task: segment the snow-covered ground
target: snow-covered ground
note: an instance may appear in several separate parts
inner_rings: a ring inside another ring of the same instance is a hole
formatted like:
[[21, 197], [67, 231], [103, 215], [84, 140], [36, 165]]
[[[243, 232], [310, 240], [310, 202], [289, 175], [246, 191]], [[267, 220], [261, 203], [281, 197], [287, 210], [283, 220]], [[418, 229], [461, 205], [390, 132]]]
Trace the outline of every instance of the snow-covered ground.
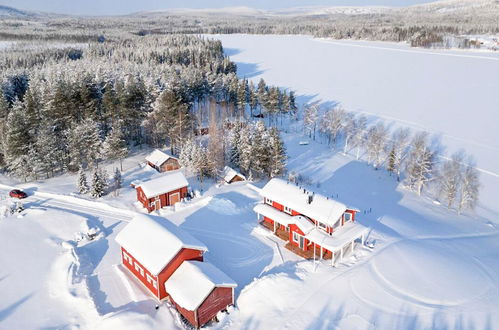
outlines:
[[[496, 126], [499, 121], [499, 52], [473, 51], [429, 50], [409, 47], [405, 44], [361, 41], [339, 41], [315, 39], [308, 36], [246, 35], [220, 35], [214, 37], [221, 40], [227, 53], [238, 65], [238, 74], [256, 81], [263, 77], [267, 83], [295, 90], [302, 102], [317, 100], [333, 105], [339, 103], [348, 110], [362, 112], [386, 120], [389, 124], [409, 126], [415, 130], [425, 130], [434, 134], [435, 142], [441, 142], [448, 153], [463, 148], [475, 157], [482, 172], [483, 186], [481, 200], [483, 212], [489, 209], [499, 212], [497, 197], [499, 193], [499, 131]], [[491, 218], [494, 213], [484, 213]]]
[[[210, 327], [224, 329], [309, 329], [352, 328], [356, 329], [499, 328], [499, 229], [497, 205], [490, 203], [496, 196], [489, 193], [499, 186], [488, 184], [479, 213], [459, 216], [427, 198], [420, 198], [405, 190], [383, 170], [376, 171], [365, 163], [333, 151], [325, 145], [312, 141], [307, 145], [299, 145], [304, 138], [289, 125], [283, 135], [289, 156], [288, 168], [310, 179], [309, 188], [361, 210], [357, 220], [371, 229], [367, 239], [370, 246], [359, 247], [334, 269], [325, 261], [314, 263], [300, 258], [286, 249], [284, 243], [258, 224], [252, 208], [260, 199], [259, 190], [266, 182], [223, 184], [205, 180], [201, 196], [160, 212], [208, 246], [206, 258], [237, 282], [236, 308]], [[137, 329], [183, 328], [176, 313], [164, 304], [156, 311], [154, 299], [138, 285], [119, 267], [120, 255], [114, 237], [139, 209], [130, 182], [160, 176], [155, 171], [140, 164], [149, 150], [138, 150], [124, 162], [124, 185], [118, 197], [109, 195], [96, 201], [75, 194], [75, 176], [70, 174], [48, 180], [24, 184], [0, 175], [0, 204], [7, 204], [6, 194], [12, 186], [23, 187], [29, 194], [23, 213], [0, 219], [0, 329], [66, 328]], [[392, 107], [382, 107], [384, 97], [389, 105], [401, 105], [407, 92], [392, 80], [399, 79], [399, 85], [412, 84], [381, 64], [388, 62], [402, 70], [402, 64], [417, 66], [407, 68], [422, 84], [424, 66], [418, 56], [435, 58], [441, 65], [428, 70], [449, 73], [448, 84], [452, 84], [459, 73], [443, 71], [455, 61], [476, 61], [482, 63], [468, 69], [479, 75], [479, 68], [493, 70], [496, 62], [494, 55], [467, 53], [481, 58], [422, 54], [390, 44], [383, 44], [382, 49], [343, 45], [321, 55], [331, 57], [331, 63], [299, 65], [294, 73], [273, 60], [281, 50], [279, 40], [287, 40], [286, 62], [292, 62], [295, 53], [307, 52], [301, 46], [320, 45], [330, 47], [328, 43], [297, 36], [294, 50], [290, 49], [288, 37], [265, 37], [247, 36], [247, 46], [258, 43], [256, 38], [274, 40], [274, 45], [264, 43], [257, 47], [267, 47], [260, 61], [237, 59], [251, 51], [235, 36], [228, 36], [227, 46], [243, 73], [256, 79], [260, 75], [270, 82], [297, 89], [302, 101], [314, 97], [329, 101], [340, 101], [350, 108], [373, 112], [392, 111]], [[434, 124], [424, 110], [414, 114], [414, 102], [432, 104], [426, 98], [413, 96], [407, 100], [408, 107], [392, 112], [413, 126]], [[333, 75], [334, 70], [354, 69], [347, 59], [341, 65], [333, 65], [335, 56], [346, 56], [349, 48], [360, 69], [379, 74], [377, 83], [369, 74], [355, 71], [354, 77]], [[478, 97], [483, 80], [491, 103], [498, 96], [491, 91], [496, 77], [478, 79], [472, 73], [464, 80], [470, 83], [468, 97]], [[457, 126], [467, 124], [475, 130], [474, 137], [481, 141], [487, 134], [497, 137], [497, 133], [479, 131], [476, 121], [488, 126], [494, 117], [467, 120], [463, 115]], [[460, 107], [439, 126], [464, 139], [471, 133], [452, 129], [452, 124], [466, 108]], [[445, 86], [433, 86], [435, 103], [444, 104], [445, 100], [440, 94]], [[92, 227], [98, 234], [94, 240], [81, 239]], [[447, 89], [447, 96], [469, 102], [466, 97]], [[375, 95], [382, 90], [376, 84], [393, 88], [392, 94]], [[189, 182], [194, 189], [201, 190], [200, 182], [189, 176]], [[394, 54], [411, 57], [395, 64]], [[482, 108], [473, 108], [474, 115], [485, 115]], [[479, 157], [483, 148], [467, 150]], [[103, 164], [111, 174], [116, 164]], [[331, 82], [325, 87], [327, 75], [322, 71], [331, 73]], [[350, 106], [337, 94], [359, 105]], [[357, 49], [372, 53], [362, 58]], [[487, 157], [481, 157], [480, 166], [486, 166]], [[436, 75], [427, 81], [443, 81]], [[423, 84], [423, 94], [432, 90]], [[492, 140], [484, 146], [498, 144], [497, 140]], [[457, 64], [452, 64], [455, 70], [464, 70]], [[453, 140], [445, 136], [445, 142], [450, 144]], [[316, 88], [322, 95], [311, 94]], [[265, 55], [272, 63], [262, 61]], [[441, 120], [444, 114], [434, 113]], [[490, 111], [495, 105], [487, 103]]]

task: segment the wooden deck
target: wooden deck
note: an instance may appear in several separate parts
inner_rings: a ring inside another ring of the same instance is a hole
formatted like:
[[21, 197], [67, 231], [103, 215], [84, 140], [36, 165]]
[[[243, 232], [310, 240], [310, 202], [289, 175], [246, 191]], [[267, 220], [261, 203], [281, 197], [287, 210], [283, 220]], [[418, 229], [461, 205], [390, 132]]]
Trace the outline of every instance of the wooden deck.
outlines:
[[[314, 258], [314, 254], [313, 247], [309, 247], [308, 251], [304, 251], [297, 246], [293, 244], [289, 241], [284, 247], [296, 254], [306, 259], [312, 259]], [[322, 259], [329, 259], [333, 258], [331, 253], [324, 250], [323, 249], [323, 254]], [[315, 256], [316, 259], [320, 259], [320, 247], [316, 247], [316, 251]]]
[[[286, 230], [277, 229], [275, 233], [274, 234], [282, 240], [284, 241], [288, 241], [289, 239], [289, 232], [285, 231]], [[260, 224], [264, 227], [273, 232], [274, 230], [274, 229], [273, 225], [268, 223], [269, 222], [261, 221]]]

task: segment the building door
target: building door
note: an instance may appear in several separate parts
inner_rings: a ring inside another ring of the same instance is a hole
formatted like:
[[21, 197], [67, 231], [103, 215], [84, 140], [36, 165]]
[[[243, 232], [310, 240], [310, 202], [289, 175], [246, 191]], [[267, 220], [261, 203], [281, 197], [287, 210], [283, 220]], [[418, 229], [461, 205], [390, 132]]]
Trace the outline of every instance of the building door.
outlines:
[[154, 203], [155, 203], [155, 210], [159, 210], [161, 209], [161, 205], [160, 198], [161, 197], [157, 196]]
[[180, 201], [180, 193], [178, 192], [173, 194], [170, 194], [169, 198], [170, 202], [169, 206], [170, 205], [171, 206]]
[[305, 240], [303, 236], [300, 236], [299, 239], [299, 246], [302, 250], [303, 248], [304, 250]]

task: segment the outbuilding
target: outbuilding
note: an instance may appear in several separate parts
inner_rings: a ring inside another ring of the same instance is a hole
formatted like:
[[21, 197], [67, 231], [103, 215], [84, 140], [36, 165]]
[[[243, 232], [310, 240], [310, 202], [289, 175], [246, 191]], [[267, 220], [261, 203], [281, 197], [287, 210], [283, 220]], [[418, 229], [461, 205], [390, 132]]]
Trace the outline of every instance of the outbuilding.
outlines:
[[159, 172], [164, 172], [176, 170], [180, 169], [180, 164], [178, 158], [172, 156], [157, 149], [156, 148], [153, 152], [146, 157], [146, 161], [149, 166], [155, 169]]
[[207, 262], [191, 261], [184, 261], [182, 264], [165, 283], [165, 288], [170, 297], [170, 301], [189, 323], [197, 328], [202, 326], [216, 317], [219, 312], [234, 304], [234, 288], [238, 285], [224, 273], [213, 265]]
[[135, 185], [137, 196], [137, 200], [150, 212], [161, 209], [166, 206], [171, 206], [180, 201], [187, 196], [188, 190], [188, 182], [187, 180], [181, 171], [174, 171], [176, 172], [166, 173], [160, 177]]
[[118, 233], [115, 240], [121, 247], [122, 266], [128, 270], [132, 275], [140, 283], [159, 300], [166, 298], [168, 294], [165, 290], [165, 283], [185, 260], [203, 261], [203, 254], [208, 250], [204, 244], [165, 218], [148, 215], [138, 215]]
[[236, 182], [246, 181], [246, 177], [240, 173], [230, 167], [227, 166], [226, 165], [220, 175], [226, 183], [230, 184]]

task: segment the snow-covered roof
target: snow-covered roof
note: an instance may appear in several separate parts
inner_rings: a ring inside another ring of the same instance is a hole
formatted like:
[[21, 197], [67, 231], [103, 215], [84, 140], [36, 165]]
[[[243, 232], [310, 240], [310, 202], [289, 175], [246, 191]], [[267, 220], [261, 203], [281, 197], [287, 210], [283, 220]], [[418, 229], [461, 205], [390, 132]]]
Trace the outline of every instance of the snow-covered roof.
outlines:
[[271, 219], [277, 222], [282, 225], [287, 226], [295, 223], [292, 216], [291, 216], [272, 207], [268, 205], [264, 204], [257, 204], [253, 209], [256, 213], [262, 215]]
[[246, 180], [246, 177], [240, 173], [231, 168], [232, 167], [225, 166], [221, 174], [221, 176], [224, 180], [225, 182], [229, 182], [236, 176], [238, 176], [245, 180]]
[[183, 308], [192, 311], [196, 310], [205, 300], [215, 287], [230, 287], [234, 288], [238, 285], [224, 273], [213, 265], [207, 262], [193, 261], [184, 261], [181, 265], [165, 283], [165, 289], [177, 304]]
[[268, 205], [264, 204], [258, 204], [252, 209], [257, 213], [261, 215], [265, 216], [282, 225], [287, 226], [291, 224], [296, 224], [305, 235], [315, 228], [315, 224], [301, 215], [296, 216], [292, 216], [284, 212], [282, 212]]
[[141, 187], [143, 191], [147, 198], [150, 198], [167, 193], [180, 188], [188, 186], [188, 182], [184, 175], [180, 170], [175, 172], [169, 172], [164, 174], [160, 177], [144, 182], [136, 187]]
[[167, 219], [155, 216], [147, 215], [137, 215], [118, 234], [114, 240], [118, 243], [143, 265], [150, 272], [155, 275], [159, 274], [165, 267], [178, 253], [183, 248], [188, 248], [207, 251], [207, 247], [195, 238], [178, 227]]
[[280, 179], [274, 178], [265, 185], [261, 191], [261, 195], [278, 203], [286, 206], [310, 218], [328, 225], [333, 226], [336, 221], [340, 218], [347, 209], [345, 205], [339, 202], [319, 194], [314, 194], [310, 205], [308, 202], [309, 197], [312, 193], [308, 191], [306, 192], [294, 184]]
[[367, 227], [355, 222], [347, 222], [340, 230], [336, 231], [331, 235], [328, 234], [318, 228], [315, 228], [305, 235], [305, 238], [319, 245], [328, 250], [333, 252], [338, 250], [347, 244], [354, 240], [358, 238], [367, 232]]
[[165, 163], [169, 158], [178, 159], [161, 151], [157, 149], [156, 148], [153, 152], [148, 155], [145, 159], [152, 164], [158, 167]]

